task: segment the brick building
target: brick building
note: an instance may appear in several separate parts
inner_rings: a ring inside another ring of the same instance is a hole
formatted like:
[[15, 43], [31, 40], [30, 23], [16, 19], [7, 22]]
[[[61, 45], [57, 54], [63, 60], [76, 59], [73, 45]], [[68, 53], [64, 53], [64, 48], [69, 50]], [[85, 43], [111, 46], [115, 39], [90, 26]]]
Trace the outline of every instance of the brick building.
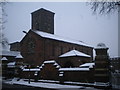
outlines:
[[[96, 53], [95, 62], [95, 63], [91, 60], [93, 60], [93, 47], [84, 43], [79, 41], [75, 41], [65, 38], [58, 36], [54, 34], [54, 13], [44, 9], [42, 8], [32, 13], [32, 27], [26, 34], [19, 43], [12, 43], [11, 46], [11, 50], [18, 51], [20, 50], [23, 60], [24, 63], [19, 74], [18, 75], [22, 78], [34, 78], [37, 82], [37, 79], [55, 80], [59, 80], [62, 84], [65, 81], [69, 81], [82, 82], [86, 83], [91, 82], [89, 83], [97, 82], [98, 84], [102, 82], [108, 84], [109, 82], [109, 57], [107, 52], [108, 48], [103, 43], [98, 44], [97, 48], [95, 48]], [[25, 64], [30, 66], [29, 67], [25, 66]], [[21, 63], [20, 61], [18, 64]]]
[[58, 36], [54, 34], [54, 14], [56, 14], [52, 12], [42, 8], [32, 13], [32, 27], [29, 31], [24, 37], [21, 41], [20, 44], [21, 50], [20, 50], [22, 55], [24, 58], [24, 62], [31, 64], [35, 66], [40, 65], [46, 60], [56, 60], [60, 57], [59, 56], [65, 53], [74, 49], [78, 50], [78, 51], [90, 56], [89, 59], [90, 57], [89, 61], [91, 62], [93, 58], [93, 47], [91, 47], [91, 46], [79, 41], [75, 41], [61, 37]]

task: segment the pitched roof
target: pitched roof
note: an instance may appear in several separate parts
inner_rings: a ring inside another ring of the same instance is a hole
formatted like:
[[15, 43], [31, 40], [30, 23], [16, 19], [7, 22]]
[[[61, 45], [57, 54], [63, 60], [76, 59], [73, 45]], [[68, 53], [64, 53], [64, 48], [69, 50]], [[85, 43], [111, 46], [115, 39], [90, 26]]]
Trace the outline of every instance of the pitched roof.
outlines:
[[[46, 10], [47, 9], [41, 8], [31, 13], [32, 14], [38, 12], [44, 11], [44, 12], [49, 12], [49, 13], [56, 14], [53, 12], [49, 10]], [[42, 12], [43, 13], [43, 12]]]
[[16, 62], [11, 62], [6, 65], [10, 68], [16, 67], [15, 66]]
[[51, 60], [49, 61], [44, 61], [43, 64], [38, 68], [43, 68], [45, 64], [53, 64], [56, 68], [60, 68], [60, 64], [59, 66], [55, 60]]
[[5, 57], [4, 57], [0, 60], [2, 61], [6, 61], [9, 60]]
[[21, 54], [20, 53], [14, 58], [20, 58], [18, 59], [22, 58], [21, 59], [23, 58]]
[[80, 65], [81, 68], [85, 67], [92, 68], [94, 67], [95, 63], [87, 63]]
[[59, 56], [59, 57], [63, 57], [76, 56], [88, 57], [92, 57], [91, 56], [83, 53], [76, 50], [72, 50], [68, 52]]
[[15, 51], [0, 51], [3, 53], [0, 53], [0, 55], [5, 56], [16, 56], [21, 52]]
[[20, 42], [18, 41], [14, 42], [9, 43], [9, 45], [15, 44]]
[[90, 47], [94, 48], [93, 47], [80, 41], [70, 39], [61, 37], [57, 35], [51, 34], [44, 32], [36, 30], [30, 30], [33, 32], [41, 36], [42, 37], [56, 40], [70, 43], [84, 46]]

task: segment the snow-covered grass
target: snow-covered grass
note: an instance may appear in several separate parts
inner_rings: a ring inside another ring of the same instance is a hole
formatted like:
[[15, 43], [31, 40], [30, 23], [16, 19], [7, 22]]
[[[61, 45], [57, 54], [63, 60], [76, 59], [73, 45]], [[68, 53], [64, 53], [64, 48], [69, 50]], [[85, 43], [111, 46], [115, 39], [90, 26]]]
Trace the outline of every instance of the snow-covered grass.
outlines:
[[94, 83], [87, 83], [75, 82], [66, 81], [63, 83], [69, 84], [82, 85], [92, 85], [93, 87]]
[[49, 80], [37, 80], [40, 82], [44, 82], [55, 83], [59, 83], [59, 81]]
[[11, 84], [17, 84], [29, 86], [36, 87], [49, 88], [57, 89], [58, 88], [81, 88], [83, 86], [79, 86], [65, 85], [57, 84], [49, 83], [35, 82], [30, 82], [30, 83], [29, 85], [28, 81], [25, 81], [22, 79], [18, 81], [15, 79], [11, 80], [13, 81], [6, 81], [6, 83]]
[[[30, 85], [27, 80], [26, 82], [24, 79], [19, 79], [21, 80], [17, 81], [17, 78], [15, 78], [13, 79], [10, 81], [11, 80], [6, 80], [5, 83], [12, 84], [16, 84], [29, 86], [36, 87], [47, 88], [52, 89], [56, 89], [69, 88], [79, 89], [82, 88], [82, 89], [85, 88], [89, 88], [91, 87], [86, 87], [74, 85], [67, 85], [59, 84], [59, 81], [45, 80], [39, 80], [39, 82], [32, 82], [34, 81], [30, 82]], [[55, 83], [50, 83], [53, 82]], [[44, 83], [43, 84], [43, 82], [44, 82]], [[93, 89], [94, 89], [94, 88], [93, 87]]]

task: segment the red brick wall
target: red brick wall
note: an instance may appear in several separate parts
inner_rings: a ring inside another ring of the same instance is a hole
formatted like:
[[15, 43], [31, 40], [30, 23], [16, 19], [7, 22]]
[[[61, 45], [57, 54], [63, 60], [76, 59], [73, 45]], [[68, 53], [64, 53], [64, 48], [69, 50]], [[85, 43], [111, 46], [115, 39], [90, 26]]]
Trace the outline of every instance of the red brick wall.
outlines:
[[94, 82], [94, 70], [89, 70], [91, 71], [64, 71], [64, 74], [62, 78], [65, 80], [63, 81], [68, 81], [81, 82], [87, 83], [88, 82]]
[[[21, 51], [24, 58], [24, 61], [27, 62], [28, 62], [35, 65], [36, 67], [36, 65], [40, 65], [42, 64], [44, 60], [50, 60], [58, 58], [58, 56], [59, 56], [64, 53], [69, 52], [67, 51], [73, 50], [74, 47], [77, 50], [87, 54], [91, 55], [91, 57], [93, 57], [93, 51], [92, 51], [93, 49], [89, 47], [78, 45], [73, 44], [59, 41], [45, 38], [43, 38], [36, 34], [31, 31], [29, 31], [29, 32], [23, 39], [20, 44], [21, 44]], [[35, 42], [36, 42], [35, 45], [35, 50], [34, 48], [35, 52], [33, 53], [29, 53], [28, 50], [28, 43], [30, 43], [26, 40], [28, 40], [28, 37], [33, 38], [34, 38]], [[92, 58], [90, 59], [92, 60]]]
[[34, 73], [35, 75], [35, 71], [22, 71], [20, 75], [21, 78], [30, 79], [28, 78], [34, 79], [35, 77]]
[[[32, 32], [29, 33], [25, 36], [21, 42], [21, 51], [22, 55], [24, 58], [24, 62], [25, 62], [35, 65], [35, 66], [38, 65], [42, 64], [44, 60], [44, 47], [43, 49], [44, 45], [44, 41], [42, 37], [41, 39], [41, 37], [37, 35]], [[28, 42], [29, 44], [28, 39], [30, 38], [34, 38], [35, 42], [35, 46], [34, 51], [36, 52], [32, 53], [29, 53], [28, 48], [29, 50], [28, 46]]]

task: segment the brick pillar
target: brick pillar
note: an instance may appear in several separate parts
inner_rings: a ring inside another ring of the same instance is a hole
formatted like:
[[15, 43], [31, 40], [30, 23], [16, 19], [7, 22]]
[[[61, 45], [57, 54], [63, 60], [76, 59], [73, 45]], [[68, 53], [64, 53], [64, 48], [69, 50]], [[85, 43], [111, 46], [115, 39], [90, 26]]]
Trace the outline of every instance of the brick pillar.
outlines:
[[109, 83], [109, 57], [107, 52], [108, 48], [109, 47], [106, 47], [104, 43], [99, 43], [95, 49], [96, 54], [95, 59], [95, 82], [102, 83]]

